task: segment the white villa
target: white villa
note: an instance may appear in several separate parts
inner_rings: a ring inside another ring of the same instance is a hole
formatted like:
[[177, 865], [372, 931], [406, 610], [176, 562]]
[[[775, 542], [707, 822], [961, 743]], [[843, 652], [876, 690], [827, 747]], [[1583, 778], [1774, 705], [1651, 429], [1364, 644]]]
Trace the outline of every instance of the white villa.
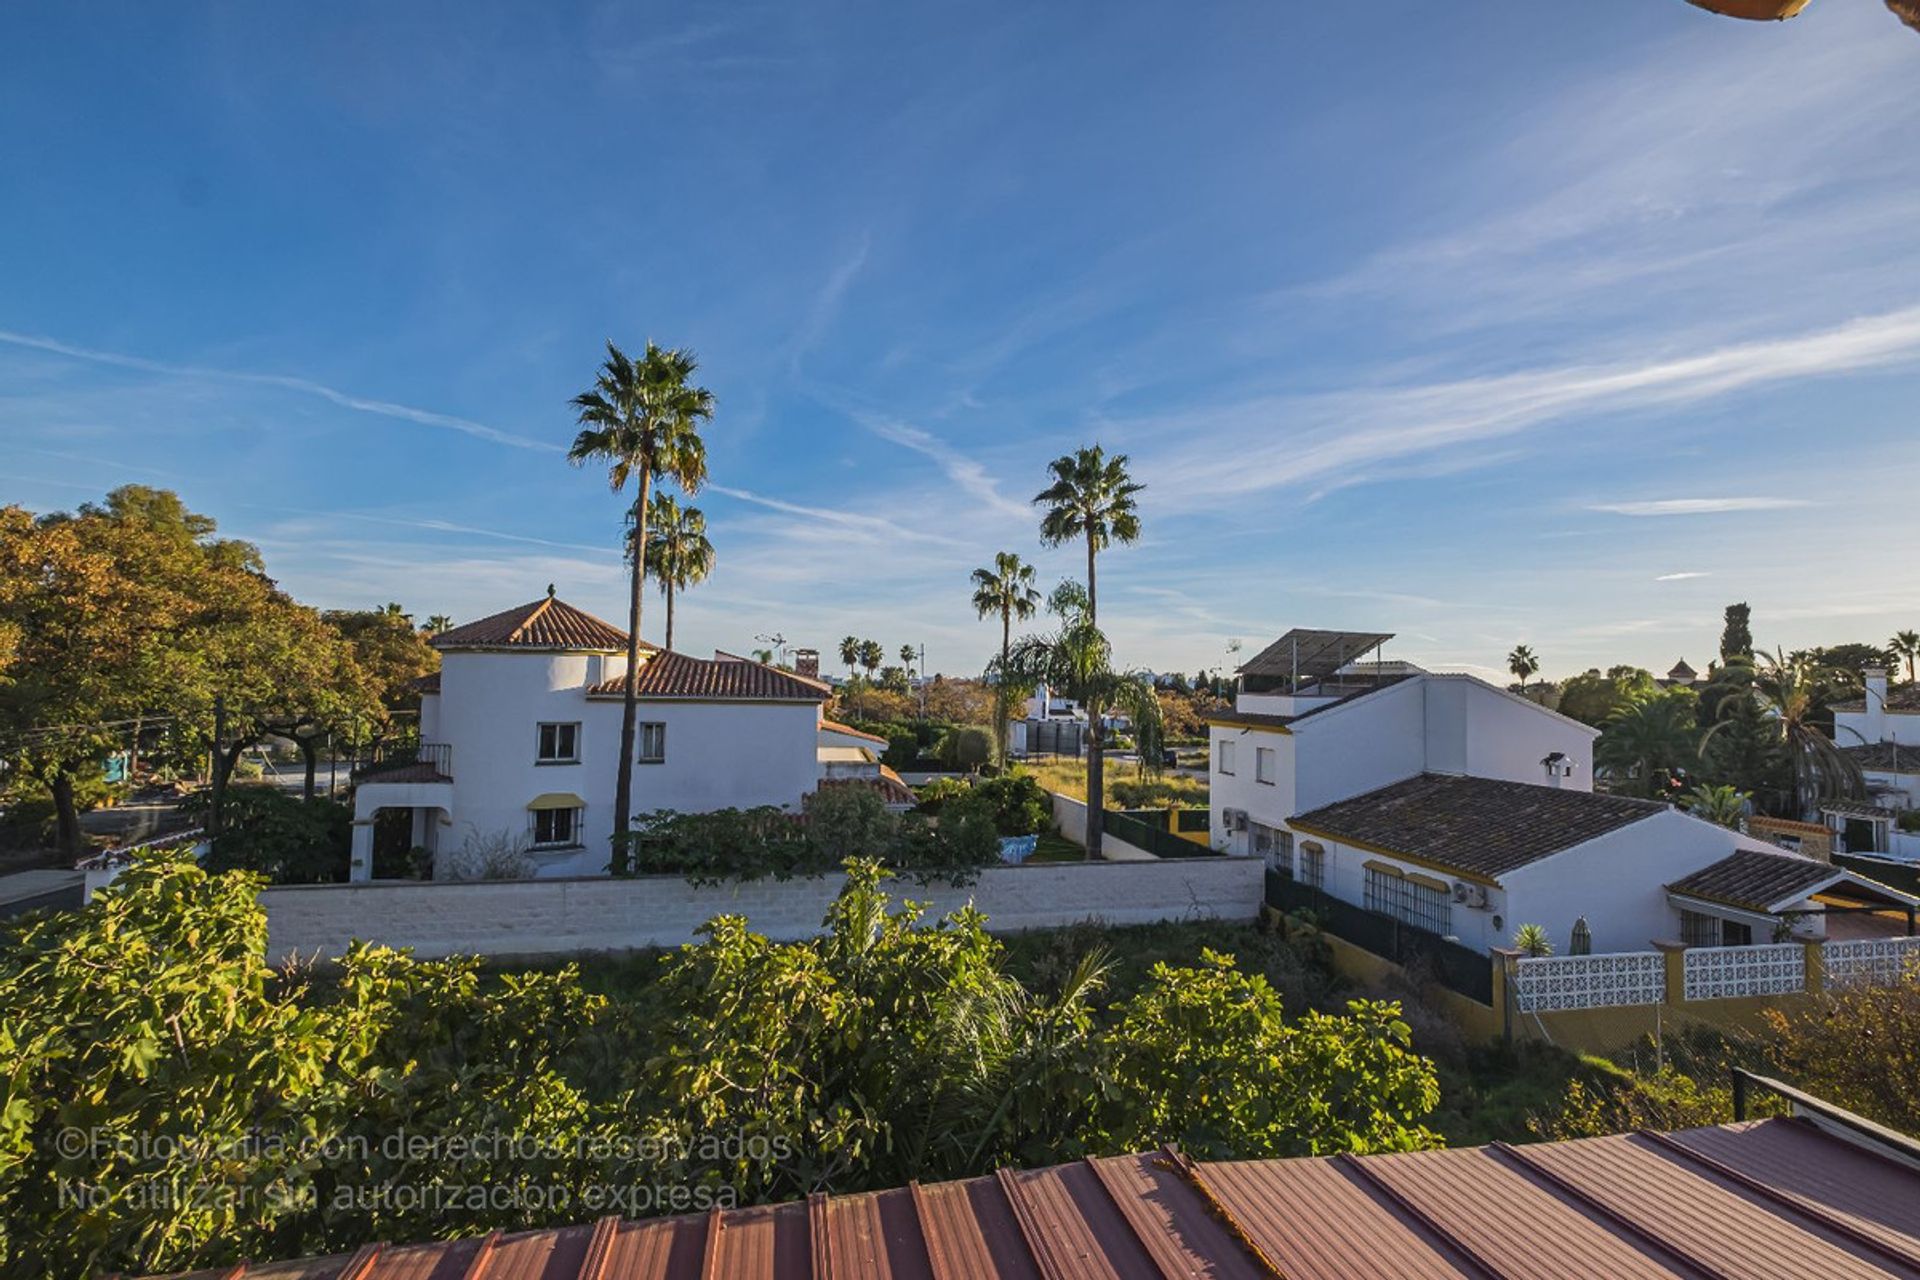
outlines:
[[1361, 660], [1392, 636], [1299, 629], [1288, 633], [1240, 668], [1235, 709], [1212, 719], [1210, 775], [1213, 841], [1225, 852], [1263, 856], [1274, 871], [1333, 897], [1482, 951], [1507, 945], [1522, 924], [1541, 925], [1559, 953], [1637, 951], [1667, 939], [1702, 946], [1771, 942], [1778, 931], [1818, 938], [1827, 926], [1815, 896], [1911, 907], [1915, 899], [1829, 865], [1693, 817], [1663, 803], [1594, 793], [1591, 750], [1599, 731], [1474, 677]]
[[[366, 773], [355, 788], [351, 878], [372, 877], [375, 823], [382, 811], [407, 810], [413, 846], [430, 852], [436, 879], [476, 874], [463, 864], [485, 846], [514, 850], [542, 877], [602, 874], [609, 864], [627, 633], [554, 597], [546, 597], [444, 632], [432, 641], [443, 657], [440, 673], [423, 684], [418, 760]], [[895, 806], [912, 803], [911, 791], [878, 761], [884, 741], [822, 718], [829, 687], [814, 679], [724, 653], [702, 660], [642, 643], [638, 676], [639, 712], [632, 798], [635, 816], [666, 808], [686, 812], [769, 805], [796, 812], [819, 785], [873, 785]]]
[[1833, 705], [1835, 742], [1862, 770], [1869, 794], [1866, 803], [1835, 802], [1823, 806], [1823, 815], [1848, 852], [1889, 854], [1904, 860], [1920, 860], [1920, 832], [1902, 832], [1898, 824], [1903, 815], [1920, 808], [1920, 684], [1911, 683], [1890, 691], [1886, 668], [1868, 668], [1863, 671], [1864, 697], [1858, 701]]

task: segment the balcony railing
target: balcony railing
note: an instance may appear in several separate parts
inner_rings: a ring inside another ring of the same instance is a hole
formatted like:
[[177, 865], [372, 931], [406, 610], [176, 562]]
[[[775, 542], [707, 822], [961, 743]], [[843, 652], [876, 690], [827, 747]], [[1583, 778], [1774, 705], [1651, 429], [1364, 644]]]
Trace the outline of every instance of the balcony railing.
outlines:
[[413, 770], [421, 775], [418, 780], [448, 779], [452, 778], [451, 745], [446, 743], [423, 742], [393, 748], [383, 753], [380, 758], [356, 763], [352, 771], [354, 781], [395, 781], [391, 775]]

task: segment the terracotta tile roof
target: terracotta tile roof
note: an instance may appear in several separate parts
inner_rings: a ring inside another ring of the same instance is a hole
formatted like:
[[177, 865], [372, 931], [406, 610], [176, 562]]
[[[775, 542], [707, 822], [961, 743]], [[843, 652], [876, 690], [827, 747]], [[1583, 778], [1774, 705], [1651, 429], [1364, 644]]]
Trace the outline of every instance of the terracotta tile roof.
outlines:
[[[1885, 710], [1894, 713], [1920, 713], [1920, 682], [1911, 682], [1890, 688], [1885, 700]], [[1862, 712], [1867, 710], [1864, 696], [1844, 702], [1829, 704], [1829, 711]]]
[[[1175, 1153], [1125, 1156], [894, 1190], [642, 1221], [607, 1218], [595, 1223], [412, 1246], [369, 1246], [354, 1255], [248, 1268], [247, 1280], [413, 1280], [425, 1276], [621, 1280], [838, 1280], [849, 1277], [913, 1280], [1059, 1280], [1206, 1276], [1221, 1280], [1459, 1280], [1503, 1275], [1541, 1280], [1663, 1280], [1731, 1275], [1859, 1280], [1870, 1277], [1920, 1277], [1920, 1171], [1796, 1117], [1686, 1131], [1395, 1155], [1197, 1163]], [[235, 1274], [231, 1267], [196, 1273], [207, 1280]]]
[[918, 803], [918, 797], [911, 787], [891, 768], [881, 765], [876, 776], [822, 779], [817, 786], [822, 789], [846, 786], [861, 787], [875, 790], [887, 804], [912, 806]]
[[550, 595], [438, 634], [429, 642], [439, 650], [515, 648], [601, 652], [624, 652], [628, 633]]
[[888, 740], [881, 736], [858, 730], [845, 724], [827, 719], [822, 719], [820, 726], [822, 730], [838, 734], [855, 737], [888, 746]]
[[[644, 658], [636, 680], [638, 697], [656, 699], [790, 701], [823, 702], [830, 694], [829, 686], [761, 663], [730, 657], [708, 660], [662, 649]], [[588, 688], [588, 697], [622, 697], [625, 677], [617, 677]]]
[[1768, 912], [1783, 904], [1791, 904], [1838, 879], [1848, 879], [1847, 874], [1832, 865], [1792, 854], [1742, 850], [1666, 886], [1670, 892], [1760, 912]]
[[1288, 819], [1292, 827], [1474, 875], [1494, 877], [1668, 810], [1663, 803], [1520, 782], [1450, 775], [1424, 774]]
[[1890, 807], [1859, 800], [1836, 799], [1820, 802], [1820, 811], [1825, 814], [1867, 818], [1888, 819], [1897, 818], [1899, 811]]
[[1920, 746], [1881, 742], [1840, 748], [1863, 770], [1911, 774], [1920, 774]]

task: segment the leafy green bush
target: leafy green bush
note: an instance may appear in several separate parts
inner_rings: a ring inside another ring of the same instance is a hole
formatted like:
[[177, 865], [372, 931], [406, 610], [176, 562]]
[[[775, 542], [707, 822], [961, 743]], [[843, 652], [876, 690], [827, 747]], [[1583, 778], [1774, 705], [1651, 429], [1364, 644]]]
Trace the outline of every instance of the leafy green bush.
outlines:
[[948, 800], [971, 793], [972, 788], [967, 780], [956, 777], [943, 776], [934, 778], [917, 789], [918, 811], [928, 814], [938, 814]]
[[[1158, 963], [1140, 991], [1105, 1010], [1096, 1001], [1106, 970], [1098, 953], [1083, 954], [1052, 994], [1035, 995], [1006, 971], [1003, 951], [971, 907], [935, 921], [887, 894], [875, 863], [855, 862], [817, 940], [775, 944], [725, 915], [657, 965], [660, 979], [619, 1007], [583, 988], [578, 969], [487, 976], [473, 959], [424, 962], [390, 949], [356, 946], [329, 982], [269, 970], [258, 875], [211, 875], [182, 857], [141, 858], [85, 912], [41, 913], [0, 925], [0, 1272], [55, 1277], [226, 1266], [244, 1257], [342, 1253], [373, 1239], [434, 1238], [575, 1222], [595, 1189], [671, 1185], [689, 1198], [646, 1207], [665, 1212], [966, 1176], [1173, 1141], [1206, 1154], [1261, 1155], [1424, 1146], [1432, 1068], [1412, 1053], [1390, 1004], [1284, 1021], [1273, 989], [1212, 956], [1197, 969]], [[405, 1194], [426, 1185], [534, 1193], [446, 1199]], [[961, 802], [958, 824], [992, 835], [984, 804]]]
[[1047, 794], [1032, 776], [1024, 774], [1011, 774], [980, 781], [974, 784], [973, 793], [991, 806], [997, 831], [1003, 836], [1021, 836], [1043, 832], [1053, 827], [1053, 814]]
[[[205, 866], [212, 871], [240, 870], [260, 873], [272, 884], [303, 884], [345, 882], [349, 876], [352, 818], [351, 806], [320, 796], [308, 801], [271, 786], [228, 786], [223, 797], [220, 834], [212, 840]], [[204, 823], [211, 814], [211, 790], [202, 790], [182, 803], [182, 810]]]
[[957, 726], [947, 731], [939, 740], [934, 749], [935, 757], [948, 768], [976, 770], [990, 761], [994, 753], [994, 734], [990, 728], [979, 726]]

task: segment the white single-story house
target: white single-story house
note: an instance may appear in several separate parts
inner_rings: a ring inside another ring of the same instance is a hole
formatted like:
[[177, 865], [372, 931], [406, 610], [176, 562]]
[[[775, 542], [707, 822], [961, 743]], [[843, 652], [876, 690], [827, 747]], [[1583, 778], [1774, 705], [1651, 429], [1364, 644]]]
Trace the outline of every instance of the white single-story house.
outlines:
[[1212, 840], [1223, 852], [1263, 856], [1273, 870], [1297, 883], [1480, 951], [1507, 945], [1522, 925], [1540, 925], [1558, 950], [1639, 951], [1658, 939], [1709, 945], [1766, 942], [1783, 926], [1816, 937], [1824, 927], [1815, 894], [1894, 906], [1912, 905], [1910, 896], [1652, 801], [1594, 792], [1591, 750], [1598, 731], [1480, 679], [1358, 660], [1385, 645], [1387, 634], [1300, 630], [1289, 632], [1242, 668], [1235, 709], [1210, 718]]
[[[479, 874], [473, 863], [487, 850], [509, 849], [539, 876], [594, 875], [608, 868], [625, 677], [627, 633], [554, 597], [548, 596], [444, 632], [432, 640], [443, 661], [439, 675], [423, 684], [418, 760], [365, 774], [356, 785], [352, 878], [371, 878], [375, 820], [383, 810], [409, 810], [413, 845], [429, 852], [437, 878]], [[635, 817], [657, 810], [692, 812], [771, 805], [794, 812], [822, 782], [875, 786], [894, 804], [912, 794], [878, 762], [884, 741], [821, 718], [829, 687], [815, 679], [722, 652], [706, 660], [642, 643], [637, 681], [639, 700], [632, 802]]]

